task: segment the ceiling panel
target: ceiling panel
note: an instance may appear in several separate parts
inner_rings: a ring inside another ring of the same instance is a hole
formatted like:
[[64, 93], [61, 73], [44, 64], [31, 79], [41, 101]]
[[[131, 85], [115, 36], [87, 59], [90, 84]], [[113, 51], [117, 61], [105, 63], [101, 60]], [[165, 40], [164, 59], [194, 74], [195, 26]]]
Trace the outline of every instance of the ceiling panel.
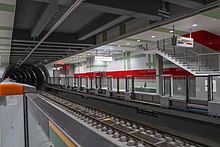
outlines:
[[14, 0], [1, 0], [0, 5], [1, 5], [0, 8], [0, 65], [3, 64], [9, 64], [10, 53], [11, 47], [11, 42], [13, 27], [14, 23], [15, 7], [16, 1]]
[[[84, 9], [79, 7], [73, 12], [75, 13], [70, 14], [70, 16], [66, 19], [64, 21], [55, 31], [55, 32], [70, 33], [76, 33], [74, 32], [78, 31], [86, 25], [93, 21], [95, 18], [99, 17], [102, 13], [90, 10]], [[54, 22], [56, 22], [57, 19], [55, 19], [47, 26], [46, 30], [49, 30]], [[57, 16], [58, 19], [61, 16]], [[63, 13], [58, 14], [60, 15]]]

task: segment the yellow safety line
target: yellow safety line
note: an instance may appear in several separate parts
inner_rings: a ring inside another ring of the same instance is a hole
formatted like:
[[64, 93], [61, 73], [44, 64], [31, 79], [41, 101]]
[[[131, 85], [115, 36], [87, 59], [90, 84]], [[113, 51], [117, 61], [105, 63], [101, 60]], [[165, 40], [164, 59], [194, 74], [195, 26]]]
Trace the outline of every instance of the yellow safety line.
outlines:
[[49, 120], [49, 125], [56, 133], [65, 143], [68, 147], [77, 147], [63, 132], [54, 124]]

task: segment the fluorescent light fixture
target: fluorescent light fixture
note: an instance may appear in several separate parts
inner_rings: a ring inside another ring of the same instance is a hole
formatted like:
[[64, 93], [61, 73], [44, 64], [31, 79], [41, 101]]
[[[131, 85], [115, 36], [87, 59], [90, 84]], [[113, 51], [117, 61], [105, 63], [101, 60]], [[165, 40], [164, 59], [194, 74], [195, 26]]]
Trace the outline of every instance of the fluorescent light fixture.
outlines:
[[194, 27], [195, 27], [198, 25], [196, 24], [191, 25]]
[[125, 44], [130, 45], [129, 41], [128, 43]]
[[155, 38], [157, 36], [152, 36], [150, 37]]
[[118, 47], [121, 47], [121, 45], [118, 45]]
[[142, 40], [137, 40], [137, 42], [140, 42]]
[[112, 57], [108, 57], [100, 56], [95, 56], [95, 60], [98, 61], [104, 61], [111, 62], [113, 60]]
[[175, 31], [171, 30], [168, 32], [172, 33]]

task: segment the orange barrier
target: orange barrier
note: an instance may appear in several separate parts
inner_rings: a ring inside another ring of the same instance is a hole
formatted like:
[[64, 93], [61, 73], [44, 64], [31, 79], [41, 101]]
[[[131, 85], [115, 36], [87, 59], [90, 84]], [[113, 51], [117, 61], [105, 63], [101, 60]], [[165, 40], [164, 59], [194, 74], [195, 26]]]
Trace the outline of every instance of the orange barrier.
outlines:
[[24, 85], [13, 83], [1, 83], [0, 86], [0, 96], [15, 95], [20, 95], [24, 93], [23, 86]]

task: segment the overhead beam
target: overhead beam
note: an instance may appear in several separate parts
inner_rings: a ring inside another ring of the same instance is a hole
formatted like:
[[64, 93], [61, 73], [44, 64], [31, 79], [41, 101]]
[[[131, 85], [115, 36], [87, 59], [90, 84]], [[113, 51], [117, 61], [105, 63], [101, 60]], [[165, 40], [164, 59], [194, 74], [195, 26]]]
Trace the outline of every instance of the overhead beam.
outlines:
[[[94, 46], [94, 44], [90, 44], [80, 43], [70, 43], [56, 42], [44, 42], [42, 44], [58, 45], [71, 46], [78, 46], [89, 47]], [[12, 43], [24, 43], [31, 44], [38, 43], [38, 41], [26, 40], [12, 40]]]
[[70, 6], [73, 2], [74, 4], [75, 0], [34, 0], [34, 1], [47, 3], [52, 4], [56, 4], [64, 6]]
[[163, 1], [171, 3], [182, 6], [188, 8], [194, 8], [202, 6], [205, 4], [206, 4], [206, 0], [163, 0]]
[[[57, 57], [48, 57], [50, 58], [46, 57], [32, 57], [32, 58], [45, 59], [57, 59]], [[20, 57], [16, 56], [18, 57], [14, 56], [13, 58], [12, 56], [10, 60], [18, 60], [22, 58], [23, 58], [25, 57]]]
[[80, 40], [81, 41], [86, 39], [97, 34], [110, 28], [115, 26], [120, 23], [129, 19], [131, 17], [125, 16], [121, 16], [113, 14], [106, 14], [106, 13], [104, 14], [97, 19], [92, 22], [89, 26], [86, 26], [86, 29], [82, 29], [82, 31], [78, 33], [78, 40]]
[[133, 0], [90, 0], [86, 0], [81, 6], [81, 8], [89, 9], [102, 12], [120, 15], [137, 18], [140, 18], [146, 20], [153, 20], [158, 21], [162, 19], [160, 18], [162, 17], [158, 16], [158, 9], [160, 1], [161, 0], [137, 0], [139, 1]]
[[32, 26], [31, 35], [31, 37], [38, 37], [43, 31], [48, 24], [51, 20], [58, 10], [58, 8], [59, 8], [57, 4], [48, 4], [44, 11], [43, 12], [40, 16], [36, 18], [34, 26]]
[[[83, 41], [81, 41], [77, 40], [77, 38], [76, 34], [68, 33], [61, 33], [53, 32], [43, 43], [49, 42], [53, 44], [71, 44], [80, 45], [82, 44], [86, 46], [91, 46], [96, 44], [96, 40], [95, 37], [90, 37], [90, 38]], [[30, 31], [27, 30], [15, 29], [13, 31], [13, 40], [23, 40], [31, 42], [34, 42], [33, 38], [30, 35]], [[35, 38], [35, 43], [38, 43], [42, 36], [40, 34], [40, 37]], [[43, 32], [42, 34], [46, 33], [47, 32]]]
[[[76, 46], [68, 46], [54, 45], [45, 45], [41, 44], [40, 47], [43, 48], [51, 48], [58, 49], [56, 48], [61, 49], [72, 49], [79, 50], [83, 48], [84, 47]], [[35, 46], [35, 44], [31, 44], [17, 43], [12, 43], [12, 46], [20, 46], [31, 47]]]
[[[60, 52], [69, 51], [73, 52], [74, 51], [79, 51], [79, 49], [61, 49], [47, 48], [39, 48], [35, 51], [49, 51]], [[31, 50], [32, 48], [17, 47], [13, 47], [12, 46], [11, 51], [22, 50]]]
[[53, 4], [58, 4], [59, 0], [34, 0], [34, 1], [46, 3]]
[[[13, 51], [11, 53], [12, 55], [21, 54], [28, 54], [29, 52]], [[66, 55], [69, 53], [67, 52], [53, 52], [54, 55]], [[35, 52], [32, 54], [51, 54], [51, 52]]]
[[[50, 55], [52, 54], [44, 54], [38, 55], [40, 54], [36, 55], [38, 54], [33, 54], [33, 56], [37, 56], [48, 57], [52, 57], [56, 56], [54, 57], [61, 56], [63, 55], [57, 54], [58, 55], [54, 54]], [[22, 53], [15, 53], [10, 55], [11, 57], [16, 56], [26, 56], [26, 54]]]

